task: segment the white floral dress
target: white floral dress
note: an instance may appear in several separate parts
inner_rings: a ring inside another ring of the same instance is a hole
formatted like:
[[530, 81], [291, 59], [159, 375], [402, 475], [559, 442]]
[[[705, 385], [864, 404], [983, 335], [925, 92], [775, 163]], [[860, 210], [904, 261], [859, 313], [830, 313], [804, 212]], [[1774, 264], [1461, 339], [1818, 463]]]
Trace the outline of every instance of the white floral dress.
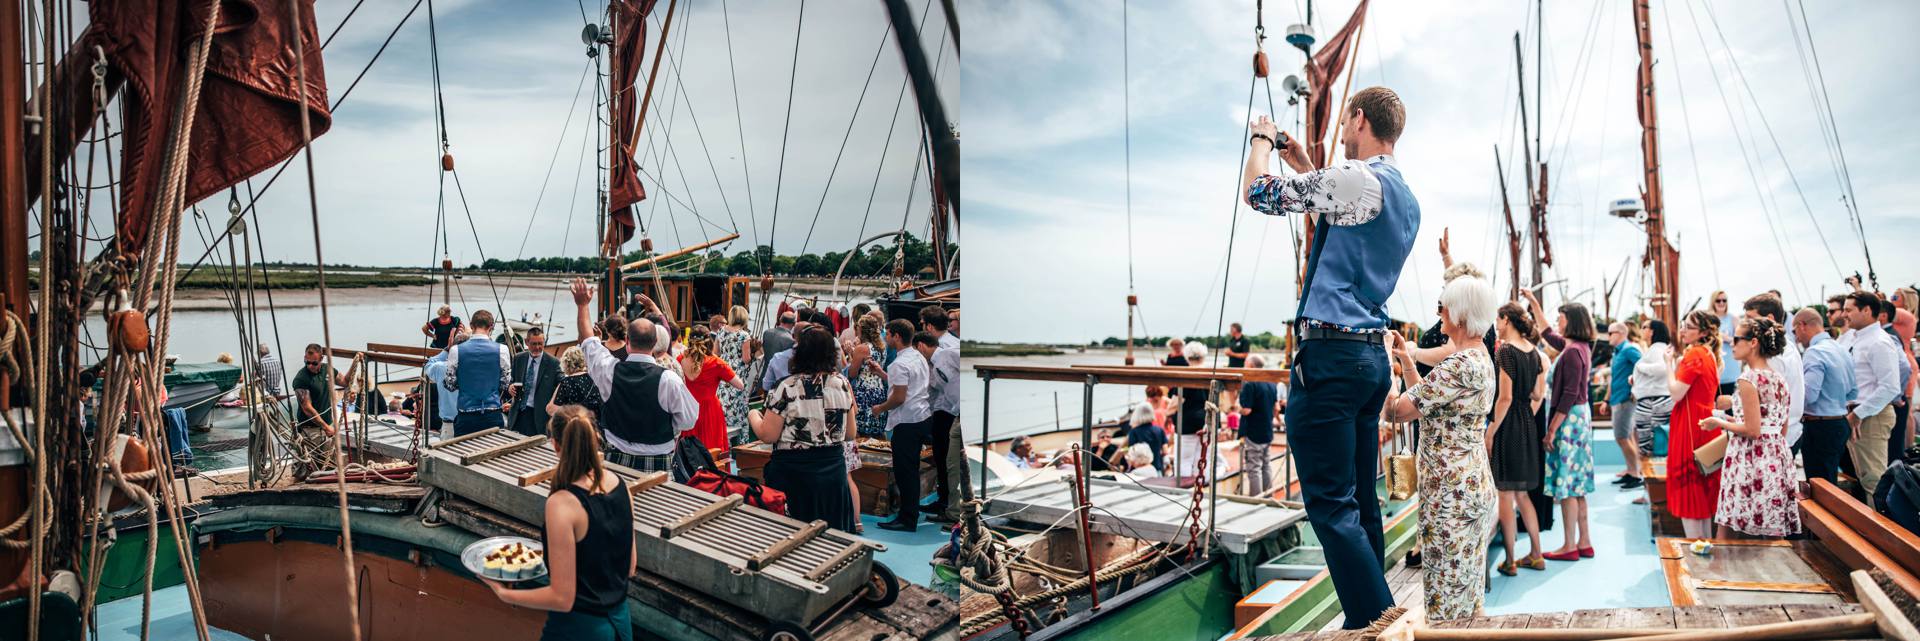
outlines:
[[[1784, 435], [1790, 398], [1785, 376], [1775, 371], [1746, 369], [1737, 378], [1752, 383], [1758, 392], [1762, 435], [1755, 439], [1727, 432], [1729, 440], [1722, 470], [1716, 523], [1750, 536], [1781, 537], [1800, 532], [1795, 472], [1790, 447]], [[1734, 420], [1744, 420], [1746, 410], [1738, 393], [1733, 396]]]
[[1487, 544], [1496, 521], [1496, 494], [1484, 435], [1495, 394], [1495, 371], [1485, 351], [1476, 349], [1457, 352], [1443, 360], [1421, 383], [1405, 391], [1421, 413], [1420, 445], [1417, 462], [1421, 508], [1419, 513], [1426, 613], [1430, 620], [1458, 619], [1482, 615]]
[[[742, 437], [751, 433], [747, 423], [748, 395], [746, 389], [737, 389], [730, 385], [720, 385], [719, 398], [725, 413], [728, 433], [735, 442], [752, 439]], [[749, 368], [743, 357], [745, 344], [748, 338], [747, 332], [728, 327], [719, 332], [716, 342], [716, 354], [742, 378], [749, 376]]]

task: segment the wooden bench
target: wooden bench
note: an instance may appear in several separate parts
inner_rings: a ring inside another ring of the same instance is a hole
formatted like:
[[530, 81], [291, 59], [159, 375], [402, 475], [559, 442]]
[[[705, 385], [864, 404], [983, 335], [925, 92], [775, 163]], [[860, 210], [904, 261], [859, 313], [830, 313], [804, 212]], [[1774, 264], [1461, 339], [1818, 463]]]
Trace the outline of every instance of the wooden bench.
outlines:
[[1920, 538], [1852, 497], [1824, 479], [1814, 479], [1811, 483], [1811, 497], [1800, 501], [1804, 527], [1820, 539], [1833, 554], [1853, 569], [1862, 570], [1880, 568], [1898, 585], [1912, 595], [1920, 595], [1920, 580], [1914, 573], [1920, 569]]

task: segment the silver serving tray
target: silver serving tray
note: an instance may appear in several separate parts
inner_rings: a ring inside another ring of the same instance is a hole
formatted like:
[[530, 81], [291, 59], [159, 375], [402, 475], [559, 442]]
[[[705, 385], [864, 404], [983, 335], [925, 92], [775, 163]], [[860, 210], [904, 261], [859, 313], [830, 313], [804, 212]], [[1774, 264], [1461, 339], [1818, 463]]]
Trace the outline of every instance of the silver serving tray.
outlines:
[[540, 551], [544, 554], [544, 546], [538, 541], [518, 536], [502, 536], [482, 539], [466, 547], [461, 554], [460, 558], [463, 565], [476, 576], [498, 581], [527, 581], [545, 577], [549, 571], [543, 559], [535, 575], [508, 578], [495, 574], [487, 574], [484, 564], [484, 556], [503, 545], [518, 543], [527, 548]]

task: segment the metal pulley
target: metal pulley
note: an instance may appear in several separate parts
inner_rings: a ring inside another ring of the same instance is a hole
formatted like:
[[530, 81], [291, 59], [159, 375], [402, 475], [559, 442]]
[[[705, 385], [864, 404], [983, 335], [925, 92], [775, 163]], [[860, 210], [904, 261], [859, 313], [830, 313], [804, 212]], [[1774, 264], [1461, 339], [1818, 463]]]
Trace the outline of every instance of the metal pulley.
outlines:
[[455, 167], [453, 157], [450, 152], [444, 152], [441, 160], [443, 171], [449, 172], [453, 171]]

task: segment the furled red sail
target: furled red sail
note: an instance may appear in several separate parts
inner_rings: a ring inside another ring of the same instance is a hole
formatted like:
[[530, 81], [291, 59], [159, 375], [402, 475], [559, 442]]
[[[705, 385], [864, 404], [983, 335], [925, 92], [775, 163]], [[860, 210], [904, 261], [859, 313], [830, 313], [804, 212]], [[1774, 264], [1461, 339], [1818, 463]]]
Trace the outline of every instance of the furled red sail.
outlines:
[[1320, 163], [1327, 157], [1325, 149], [1330, 126], [1334, 125], [1332, 98], [1335, 81], [1347, 66], [1351, 57], [1350, 43], [1365, 19], [1369, 2], [1362, 0], [1346, 24], [1335, 34], [1321, 45], [1307, 69], [1311, 92], [1308, 113], [1309, 157], [1311, 162]]
[[608, 210], [611, 223], [607, 229], [608, 238], [602, 240], [612, 246], [632, 239], [636, 225], [632, 207], [647, 197], [639, 178], [633, 136], [638, 125], [639, 101], [641, 97], [635, 90], [635, 83], [643, 58], [646, 36], [646, 19], [657, 0], [613, 0], [609, 6], [615, 28], [611, 67], [611, 74], [614, 91], [612, 110], [612, 138], [616, 143], [615, 152], [611, 154]]
[[[289, 4], [275, 0], [222, 0], [192, 131], [185, 191], [188, 203], [213, 195], [293, 155], [303, 144], [295, 43], [304, 45], [306, 96], [312, 133], [316, 137], [330, 129], [331, 117], [311, 0], [301, 0], [298, 16], [289, 16]], [[117, 226], [118, 246], [125, 253], [138, 254], [146, 247], [174, 115], [184, 98], [188, 50], [204, 33], [208, 4], [200, 1], [94, 0], [89, 3], [89, 26], [55, 70], [53, 93], [59, 113], [53, 133], [56, 165], [66, 159], [94, 122], [93, 71], [97, 47], [104, 52], [109, 66], [106, 81], [110, 94], [123, 86], [132, 89], [118, 96], [124, 112], [121, 175], [123, 185]], [[39, 186], [38, 141], [30, 141], [29, 186], [36, 193]]]

